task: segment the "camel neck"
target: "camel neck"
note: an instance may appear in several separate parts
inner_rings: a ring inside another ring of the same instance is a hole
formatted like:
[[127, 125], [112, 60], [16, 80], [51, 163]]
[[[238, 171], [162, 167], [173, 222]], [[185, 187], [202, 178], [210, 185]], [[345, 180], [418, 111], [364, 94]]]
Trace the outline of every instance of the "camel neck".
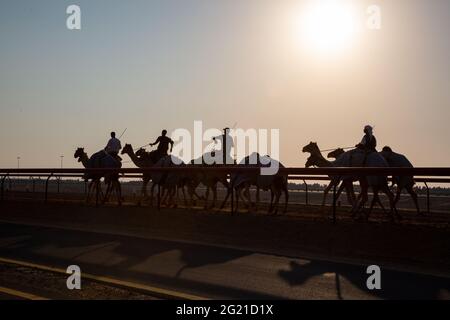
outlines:
[[317, 154], [317, 166], [320, 167], [331, 167], [333, 163], [324, 158], [322, 154], [319, 151]]
[[127, 152], [128, 155], [133, 162], [137, 167], [143, 167], [144, 165], [144, 161], [143, 161], [138, 157], [137, 156], [133, 150], [129, 151], [131, 152]]
[[89, 157], [88, 156], [86, 153], [83, 153], [81, 157], [81, 161], [84, 167], [87, 168], [88, 166]]

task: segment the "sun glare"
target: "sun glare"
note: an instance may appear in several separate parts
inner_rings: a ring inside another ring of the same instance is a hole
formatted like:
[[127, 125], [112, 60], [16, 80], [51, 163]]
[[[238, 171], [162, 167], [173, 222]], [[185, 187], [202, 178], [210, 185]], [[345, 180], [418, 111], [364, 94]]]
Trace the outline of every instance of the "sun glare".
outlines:
[[317, 52], [323, 54], [332, 54], [343, 50], [349, 47], [354, 40], [356, 29], [355, 17], [353, 7], [347, 3], [337, 0], [318, 0], [311, 4], [304, 9], [299, 19], [298, 26], [298, 33], [304, 46]]

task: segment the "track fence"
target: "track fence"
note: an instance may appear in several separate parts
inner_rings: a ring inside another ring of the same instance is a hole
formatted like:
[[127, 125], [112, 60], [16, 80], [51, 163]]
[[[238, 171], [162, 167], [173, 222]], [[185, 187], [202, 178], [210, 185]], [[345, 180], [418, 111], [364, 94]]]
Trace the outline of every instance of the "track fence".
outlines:
[[[260, 174], [261, 168], [256, 166], [244, 166], [240, 165], [230, 166], [212, 166], [189, 165], [178, 167], [123, 168], [119, 169], [62, 169], [56, 168], [0, 169], [1, 193], [0, 200], [3, 201], [5, 197], [5, 188], [8, 183], [11, 190], [12, 179], [30, 179], [29, 184], [34, 193], [37, 183], [44, 183], [44, 202], [48, 201], [49, 185], [50, 181], [55, 181], [59, 194], [61, 181], [68, 179], [83, 179], [87, 175], [96, 175], [101, 176], [117, 174], [121, 180], [141, 179], [144, 174], [161, 173], [191, 174], [196, 173], [214, 173], [227, 174], [229, 178], [234, 174]], [[287, 177], [289, 181], [298, 181], [303, 182], [305, 189], [305, 204], [309, 205], [309, 197], [308, 182], [312, 181], [319, 182], [329, 182], [333, 176], [344, 177], [352, 176], [356, 177], [377, 176], [414, 176], [414, 180], [418, 183], [424, 183], [426, 189], [427, 205], [427, 212], [430, 213], [430, 194], [429, 183], [450, 184], [450, 168], [444, 167], [434, 168], [430, 167], [412, 168], [371, 168], [367, 167], [361, 168], [343, 168], [331, 167], [329, 168], [280, 168], [277, 174]], [[333, 188], [333, 200], [332, 207], [333, 221], [336, 223], [337, 187], [336, 184]], [[234, 212], [233, 193], [232, 189], [231, 200], [231, 211]], [[160, 191], [157, 192], [158, 208], [160, 201]], [[85, 194], [87, 191], [87, 184], [85, 183]]]

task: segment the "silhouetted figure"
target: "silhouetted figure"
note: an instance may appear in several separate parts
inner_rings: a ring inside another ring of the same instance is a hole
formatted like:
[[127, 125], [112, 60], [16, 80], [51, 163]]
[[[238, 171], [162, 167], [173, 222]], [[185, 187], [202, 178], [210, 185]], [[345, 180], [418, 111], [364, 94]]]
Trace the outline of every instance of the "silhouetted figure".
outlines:
[[116, 136], [115, 132], [111, 132], [111, 137], [106, 146], [104, 149], [106, 152], [107, 153], [117, 159], [120, 157], [118, 155], [120, 151], [122, 149], [120, 140], [116, 138]]
[[220, 141], [222, 146], [222, 148], [221, 152], [223, 156], [223, 164], [234, 164], [234, 160], [232, 156], [232, 152], [231, 151], [234, 146], [233, 138], [230, 134], [230, 127], [229, 129], [228, 127], [223, 129], [224, 134], [213, 138], [214, 142]]
[[167, 137], [167, 130], [163, 130], [161, 136], [159, 136], [155, 142], [150, 144], [150, 146], [154, 146], [154, 145], [158, 144], [157, 151], [161, 156], [167, 156], [168, 154], [169, 146], [170, 144], [170, 152], [172, 152], [174, 142], [171, 138]]
[[364, 135], [360, 143], [356, 145], [356, 148], [363, 150], [367, 153], [376, 152], [377, 141], [374, 135], [373, 134], [373, 127], [369, 125], [366, 125], [364, 129]]

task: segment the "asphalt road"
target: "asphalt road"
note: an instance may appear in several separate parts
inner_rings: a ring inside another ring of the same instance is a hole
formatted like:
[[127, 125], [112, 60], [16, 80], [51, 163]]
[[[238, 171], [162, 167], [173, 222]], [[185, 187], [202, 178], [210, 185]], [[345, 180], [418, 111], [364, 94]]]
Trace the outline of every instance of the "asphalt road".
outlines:
[[82, 272], [150, 285], [208, 298], [241, 299], [401, 299], [414, 298], [425, 299], [450, 298], [450, 279], [433, 276], [387, 270], [381, 265], [382, 290], [369, 291], [366, 286], [367, 274], [364, 266], [309, 260], [262, 254], [247, 251], [171, 241], [165, 241], [53, 228], [28, 226], [0, 222], [0, 257], [32, 262], [65, 269], [70, 265], [79, 265]]

